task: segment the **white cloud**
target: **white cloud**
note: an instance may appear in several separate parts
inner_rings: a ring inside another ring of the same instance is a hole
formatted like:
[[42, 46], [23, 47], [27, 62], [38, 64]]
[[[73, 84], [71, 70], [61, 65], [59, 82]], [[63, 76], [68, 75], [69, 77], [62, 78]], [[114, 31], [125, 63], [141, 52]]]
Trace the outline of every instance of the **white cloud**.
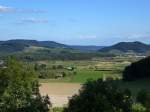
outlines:
[[6, 13], [15, 12], [16, 10], [14, 8], [5, 6], [0, 5], [0, 13]]
[[19, 13], [42, 13], [46, 12], [46, 11], [39, 9], [19, 9], [11, 7], [5, 6], [0, 5], [0, 13], [12, 13], [16, 12]]
[[31, 18], [24, 18], [18, 23], [22, 24], [27, 23], [48, 23], [48, 20], [44, 19]]

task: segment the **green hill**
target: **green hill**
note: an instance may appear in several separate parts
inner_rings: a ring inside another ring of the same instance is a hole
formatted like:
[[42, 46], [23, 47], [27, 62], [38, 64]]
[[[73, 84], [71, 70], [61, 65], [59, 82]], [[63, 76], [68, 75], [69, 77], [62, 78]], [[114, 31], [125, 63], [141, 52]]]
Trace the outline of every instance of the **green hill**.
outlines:
[[7, 54], [14, 53], [20, 51], [22, 51], [27, 48], [31, 46], [41, 47], [50, 48], [66, 48], [69, 46], [62, 44], [51, 41], [44, 41], [28, 40], [9, 40], [7, 41], [0, 41], [0, 53], [3, 54]]
[[72, 48], [71, 46], [51, 41], [45, 41], [27, 40], [10, 40], [6, 41], [0, 41], [0, 57], [3, 58], [4, 58], [11, 55], [17, 57], [18, 59], [30, 61], [45, 60], [82, 60], [91, 59], [95, 57], [108, 56], [112, 56], [112, 54], [103, 53], [95, 52], [96, 51], [91, 52], [87, 52]]
[[122, 42], [118, 43], [114, 45], [107, 47], [105, 47], [99, 50], [101, 52], [110, 52], [113, 53], [111, 52], [118, 53], [125, 53], [129, 52], [138, 53], [144, 53], [144, 54], [150, 51], [150, 45], [145, 44], [140, 42]]

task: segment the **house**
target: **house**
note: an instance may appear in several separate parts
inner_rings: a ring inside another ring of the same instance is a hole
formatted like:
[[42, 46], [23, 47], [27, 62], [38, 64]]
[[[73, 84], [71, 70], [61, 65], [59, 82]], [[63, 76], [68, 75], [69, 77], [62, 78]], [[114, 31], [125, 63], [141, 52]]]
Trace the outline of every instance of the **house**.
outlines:
[[0, 68], [7, 68], [5, 65], [4, 61], [2, 60], [0, 60]]
[[4, 61], [2, 60], [0, 60], [0, 67], [2, 68], [4, 65]]
[[66, 67], [67, 70], [72, 71], [74, 70], [74, 67], [68, 66], [70, 67]]

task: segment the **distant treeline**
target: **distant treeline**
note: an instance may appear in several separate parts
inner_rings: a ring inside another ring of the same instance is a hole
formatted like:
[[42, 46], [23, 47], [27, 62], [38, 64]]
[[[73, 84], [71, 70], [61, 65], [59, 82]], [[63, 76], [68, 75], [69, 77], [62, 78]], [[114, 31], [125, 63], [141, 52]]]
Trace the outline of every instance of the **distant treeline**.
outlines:
[[32, 53], [32, 52], [25, 53], [25, 52], [20, 53], [16, 53], [12, 55], [21, 60], [30, 61], [48, 60], [86, 60], [91, 59], [97, 57], [113, 57], [116, 55], [108, 53], [104, 53], [92, 52], [94, 53], [88, 52], [90, 53], [86, 52], [73, 52], [65, 50], [66, 51], [55, 52], [51, 52], [51, 50], [39, 50], [37, 51]]

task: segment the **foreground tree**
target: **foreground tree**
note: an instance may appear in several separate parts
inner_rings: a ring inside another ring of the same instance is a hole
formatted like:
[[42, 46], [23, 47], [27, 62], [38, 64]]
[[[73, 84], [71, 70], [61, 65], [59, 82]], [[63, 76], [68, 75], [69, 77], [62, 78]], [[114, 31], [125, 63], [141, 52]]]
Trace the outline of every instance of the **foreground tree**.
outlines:
[[76, 95], [71, 98], [69, 102], [68, 107], [64, 109], [64, 112], [131, 112], [132, 108], [132, 100], [130, 91], [128, 90], [123, 91], [114, 86], [108, 82], [103, 82], [102, 80], [99, 80], [95, 81], [90, 81], [83, 85], [83, 88], [80, 90], [79, 95]]
[[150, 112], [150, 91], [146, 90], [142, 90], [138, 93], [137, 98], [137, 102], [141, 103], [146, 109], [146, 112]]
[[[51, 104], [48, 97], [42, 97], [39, 92], [39, 86], [36, 75], [34, 71], [31, 67], [26, 66], [25, 67], [23, 63], [19, 62], [18, 63], [15, 59], [9, 58], [7, 64], [7, 68], [2, 69], [0, 72], [0, 112], [48, 112], [49, 108], [50, 105], [51, 107]], [[35, 105], [36, 104], [38, 105]]]
[[139, 79], [150, 78], [150, 57], [146, 57], [148, 58], [145, 58], [136, 62], [132, 63], [131, 65], [127, 66], [123, 72], [123, 80], [128, 81], [130, 81]]

